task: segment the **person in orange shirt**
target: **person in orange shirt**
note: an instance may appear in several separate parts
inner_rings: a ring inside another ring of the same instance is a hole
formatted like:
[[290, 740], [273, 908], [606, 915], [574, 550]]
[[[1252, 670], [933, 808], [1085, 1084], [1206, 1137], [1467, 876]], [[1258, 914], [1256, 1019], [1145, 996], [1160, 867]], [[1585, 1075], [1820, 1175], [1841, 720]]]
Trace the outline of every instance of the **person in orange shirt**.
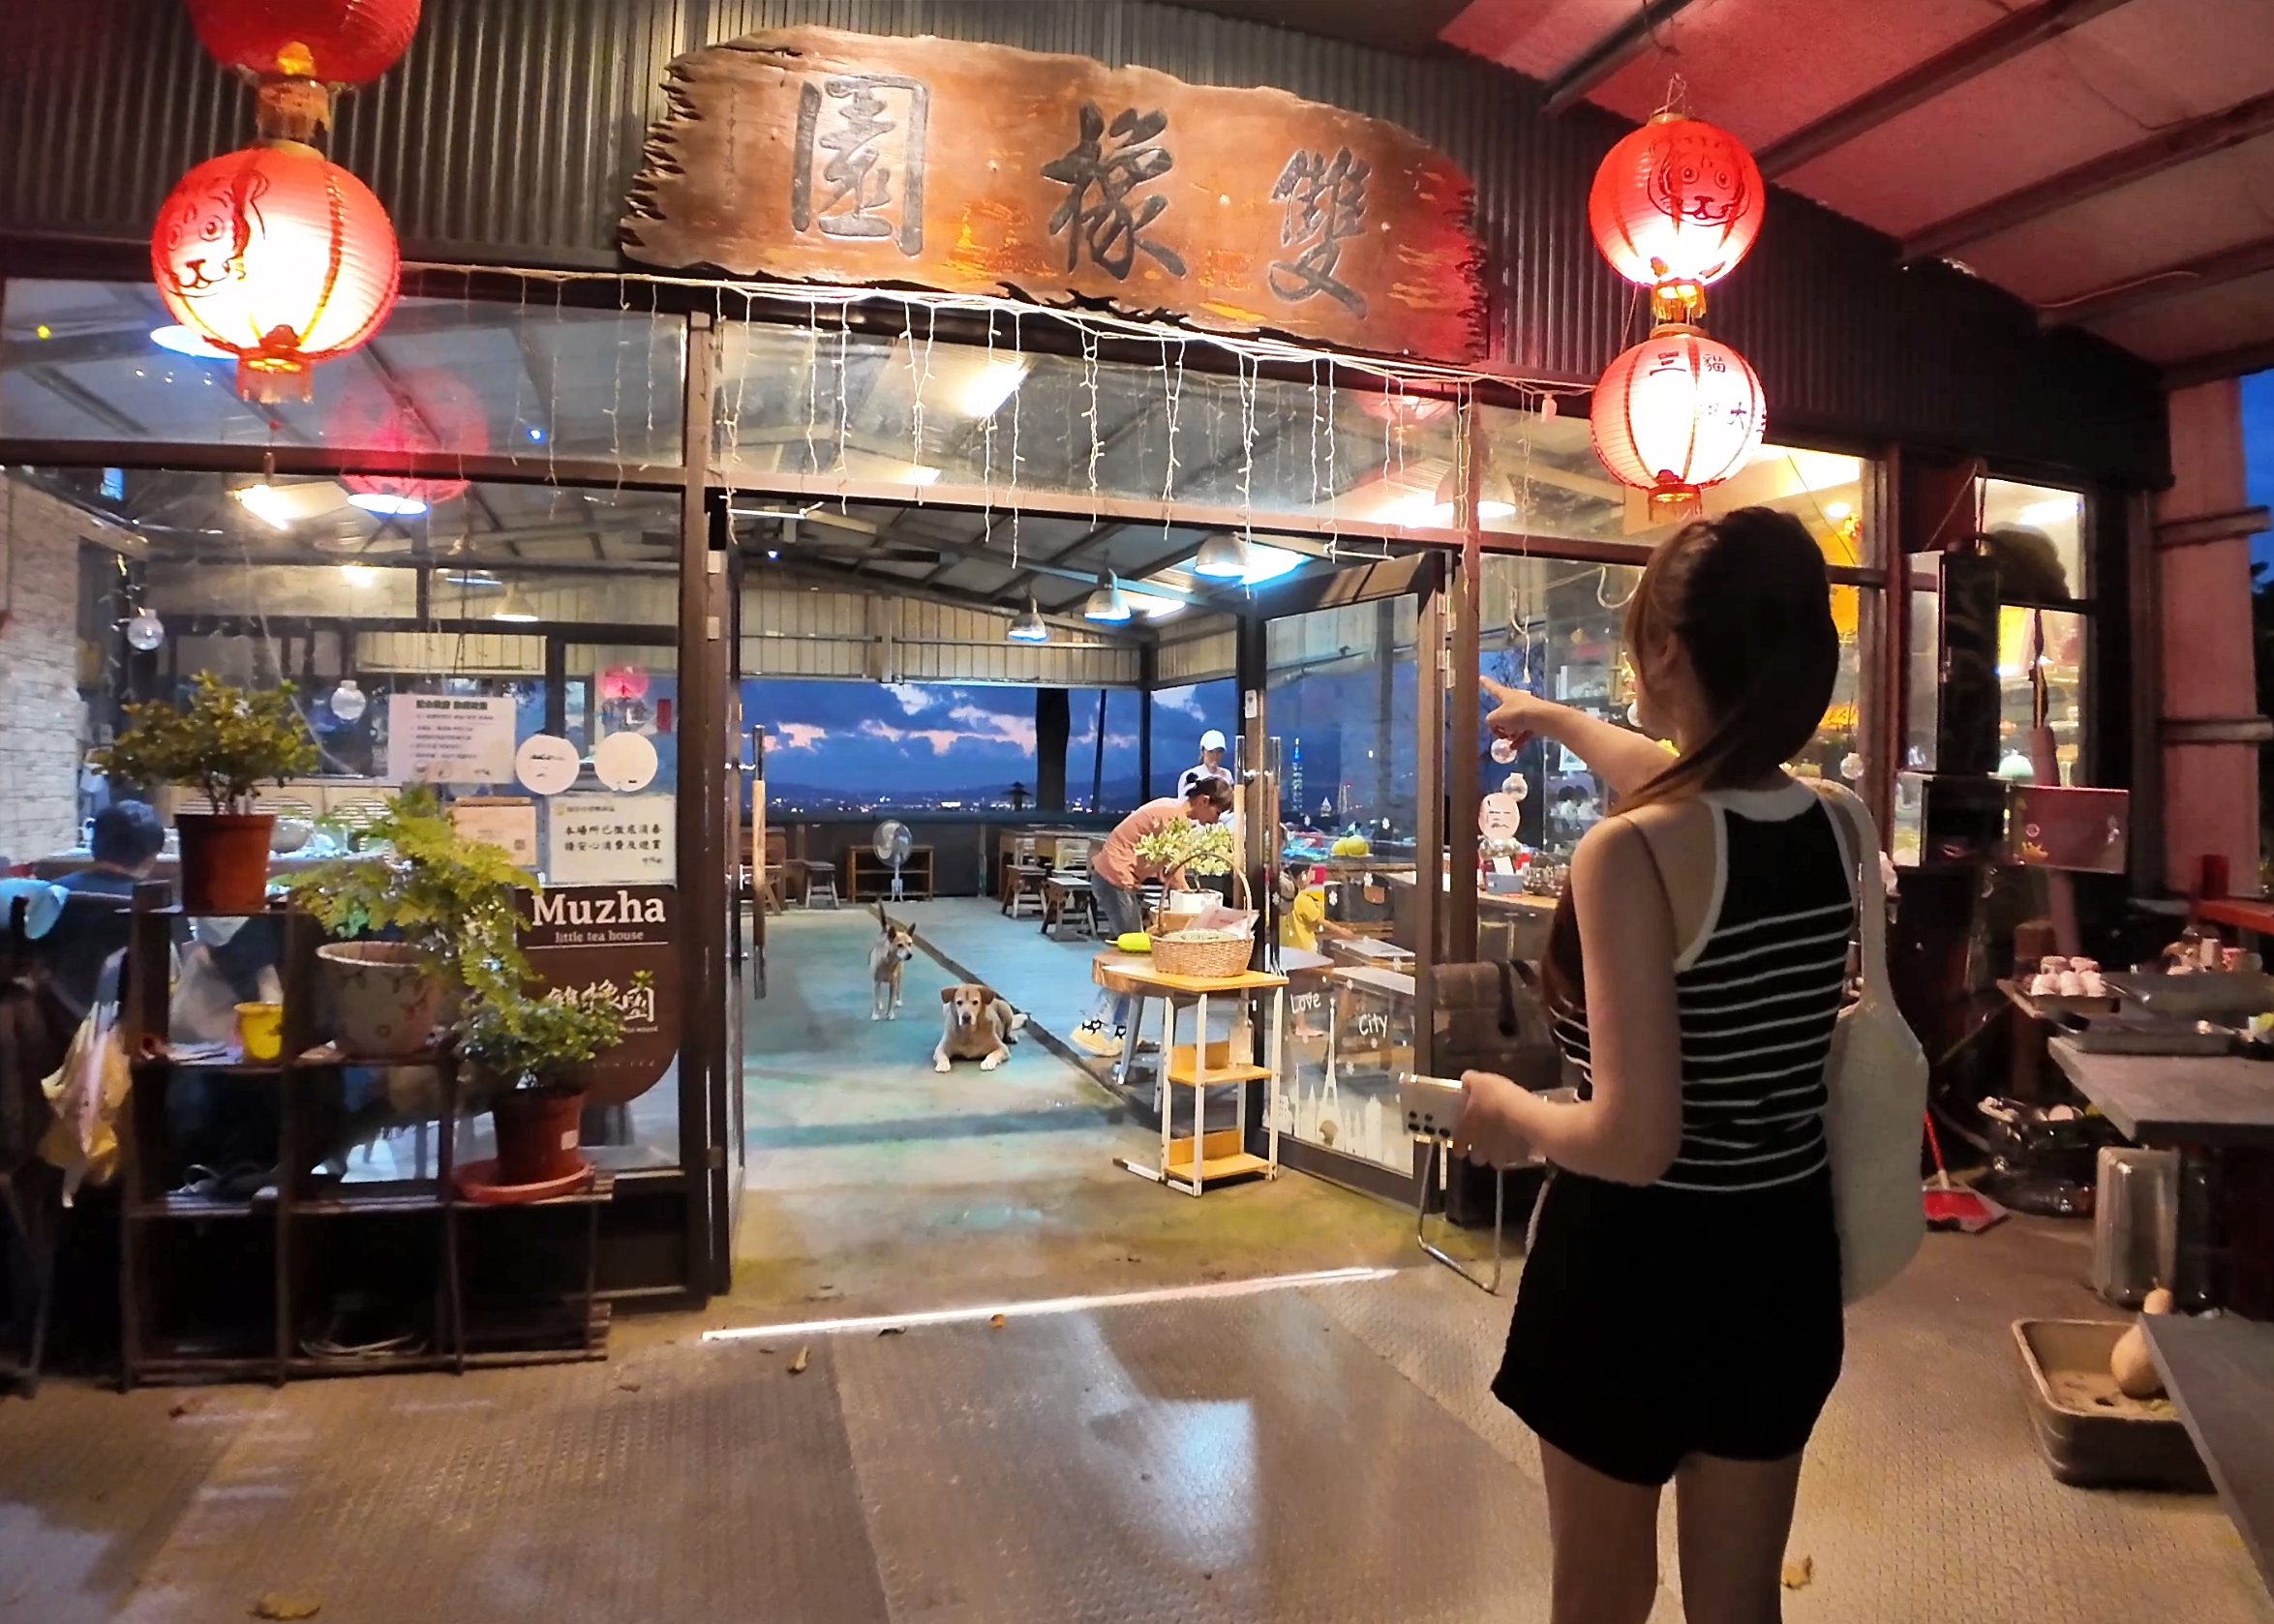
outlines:
[[[1191, 784], [1187, 795], [1154, 799], [1123, 819], [1102, 844], [1092, 865], [1091, 886], [1102, 932], [1107, 939], [1144, 929], [1141, 886], [1146, 878], [1159, 878], [1177, 888], [1191, 888], [1182, 871], [1161, 872], [1137, 855], [1137, 842], [1185, 817], [1198, 824], [1217, 824], [1231, 808], [1233, 797], [1230, 782], [1210, 776]], [[1119, 1057], [1126, 1045], [1130, 1000], [1102, 991], [1071, 1039], [1087, 1053], [1109, 1059]]]

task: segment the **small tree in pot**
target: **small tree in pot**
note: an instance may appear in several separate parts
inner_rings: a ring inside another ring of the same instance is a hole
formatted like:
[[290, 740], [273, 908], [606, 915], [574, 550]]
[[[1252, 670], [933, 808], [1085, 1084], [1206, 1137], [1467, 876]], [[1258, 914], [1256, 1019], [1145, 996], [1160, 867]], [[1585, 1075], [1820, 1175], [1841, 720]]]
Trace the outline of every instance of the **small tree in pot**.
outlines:
[[[577, 1176], [587, 1165], [577, 1149], [585, 1092], [565, 1075], [622, 1041], [625, 1018], [610, 989], [558, 989], [536, 996], [492, 973], [476, 975], [462, 1028], [461, 1052], [476, 1070], [479, 1084], [489, 1089], [498, 1151], [498, 1185], [506, 1188], [551, 1184]], [[643, 989], [650, 978], [643, 972], [632, 984]]]
[[177, 811], [183, 905], [197, 912], [254, 912], [264, 906], [268, 857], [276, 819], [252, 808], [258, 788], [315, 770], [320, 757], [295, 703], [292, 682], [256, 694], [228, 685], [207, 671], [195, 677], [189, 702], [181, 707], [158, 701], [125, 706], [127, 724], [118, 740], [99, 757], [102, 767], [116, 780], [150, 787], [168, 784], [197, 788], [207, 797], [208, 812]]
[[[517, 945], [516, 891], [538, 889], [538, 883], [494, 845], [463, 839], [431, 786], [411, 785], [390, 797], [381, 816], [358, 830], [356, 855], [317, 865], [289, 882], [290, 898], [341, 940], [318, 948], [332, 995], [336, 1039], [345, 1051], [359, 1058], [399, 1058], [425, 1046], [450, 1001], [469, 985], [469, 966], [500, 966], [501, 974], [526, 977], [529, 970]], [[392, 932], [396, 940], [360, 940], [380, 932]]]

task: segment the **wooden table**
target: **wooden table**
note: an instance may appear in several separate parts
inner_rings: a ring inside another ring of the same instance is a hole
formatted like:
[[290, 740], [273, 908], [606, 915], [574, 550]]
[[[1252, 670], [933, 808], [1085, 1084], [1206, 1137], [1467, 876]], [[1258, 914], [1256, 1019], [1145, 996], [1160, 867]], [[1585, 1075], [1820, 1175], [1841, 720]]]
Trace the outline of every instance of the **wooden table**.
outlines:
[[[1114, 1161], [1125, 1170], [1198, 1198], [1212, 1183], [1257, 1176], [1275, 1181], [1278, 1171], [1278, 1128], [1287, 976], [1251, 971], [1222, 978], [1200, 978], [1162, 974], [1148, 956], [1111, 951], [1099, 954], [1093, 962], [1093, 979], [1110, 993], [1141, 1000], [1124, 1049], [1123, 1068], [1138, 1043], [1142, 1030], [1142, 999], [1158, 998], [1165, 1006], [1161, 1072], [1161, 1165], [1157, 1170], [1119, 1157]], [[1269, 993], [1265, 1063], [1259, 1067], [1231, 1054], [1229, 1040], [1214, 1044], [1207, 1039], [1210, 1000], [1228, 997], [1251, 1003]], [[1256, 1081], [1265, 1083], [1266, 1155], [1258, 1158], [1246, 1150], [1248, 1086]], [[1209, 1133], [1204, 1124], [1206, 1089], [1227, 1085], [1237, 1089], [1236, 1127]], [[1192, 1134], [1181, 1138], [1172, 1133], [1174, 1090], [1190, 1087], [1194, 1099]], [[1195, 1007], [1194, 1042], [1180, 1047], [1175, 1041], [1178, 1006]]]
[[2176, 1315], [2146, 1315], [2140, 1320], [2145, 1338], [2168, 1391], [2264, 1582], [2274, 1591], [2274, 1325], [2227, 1316], [2199, 1320]]
[[2274, 1146], [2274, 1064], [2233, 1056], [2138, 1056], [2087, 1053], [2067, 1038], [2055, 1038], [2047, 1046], [2054, 1063], [2122, 1133], [2142, 1146], [2177, 1148], [2182, 1158], [2178, 1219], [2178, 1278], [2173, 1287], [2183, 1307], [2203, 1307], [2212, 1301], [2211, 1263], [2218, 1249], [2214, 1229], [2223, 1152]]

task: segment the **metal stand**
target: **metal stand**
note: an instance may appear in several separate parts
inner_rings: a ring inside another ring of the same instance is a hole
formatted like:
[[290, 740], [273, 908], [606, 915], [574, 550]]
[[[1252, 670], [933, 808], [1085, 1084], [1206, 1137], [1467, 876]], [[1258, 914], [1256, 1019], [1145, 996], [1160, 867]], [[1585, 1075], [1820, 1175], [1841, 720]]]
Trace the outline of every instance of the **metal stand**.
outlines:
[[1417, 1181], [1416, 1238], [1424, 1253], [1490, 1295], [1497, 1295], [1503, 1278], [1503, 1237], [1505, 1170], [1496, 1170], [1492, 1265], [1489, 1283], [1472, 1273], [1471, 1269], [1430, 1241], [1427, 1228], [1427, 1205], [1433, 1188], [1442, 1188], [1449, 1174], [1450, 1140], [1440, 1135], [1428, 1135], [1421, 1176]]

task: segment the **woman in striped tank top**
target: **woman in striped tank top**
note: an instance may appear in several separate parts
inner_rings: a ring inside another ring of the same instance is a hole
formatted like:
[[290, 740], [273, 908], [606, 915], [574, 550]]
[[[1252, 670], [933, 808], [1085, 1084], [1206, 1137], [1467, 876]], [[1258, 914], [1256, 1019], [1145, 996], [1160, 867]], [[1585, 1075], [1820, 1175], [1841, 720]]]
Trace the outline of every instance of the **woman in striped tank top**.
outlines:
[[1839, 1269], [1824, 1128], [1825, 1069], [1844, 988], [1856, 906], [1839, 827], [1817, 794], [1781, 770], [1811, 739], [1831, 700], [1839, 656], [1822, 554], [1798, 520], [1766, 508], [1692, 523], [1654, 554], [1628, 610], [1625, 635], [1645, 727], [1675, 741], [1675, 757], [1648, 737], [1495, 684], [1491, 728], [1501, 737], [1546, 736], [1573, 751], [1617, 794], [1619, 810], [1580, 841], [1544, 968], [1559, 1042], [1582, 1085], [1582, 1103], [1560, 1106], [1493, 1074], [1471, 1073], [1457, 1146], [1475, 1162], [1506, 1167], [1536, 1150], [1550, 1163], [1496, 1392], [1540, 1437], [1555, 1555], [1553, 1618], [1561, 1624], [1641, 1624], [1657, 1587], [1655, 1519], [1663, 1486], [1676, 1484], [1683, 1606], [1691, 1624], [1774, 1620], [1803, 1449], [1837, 1376], [1843, 1350]]

